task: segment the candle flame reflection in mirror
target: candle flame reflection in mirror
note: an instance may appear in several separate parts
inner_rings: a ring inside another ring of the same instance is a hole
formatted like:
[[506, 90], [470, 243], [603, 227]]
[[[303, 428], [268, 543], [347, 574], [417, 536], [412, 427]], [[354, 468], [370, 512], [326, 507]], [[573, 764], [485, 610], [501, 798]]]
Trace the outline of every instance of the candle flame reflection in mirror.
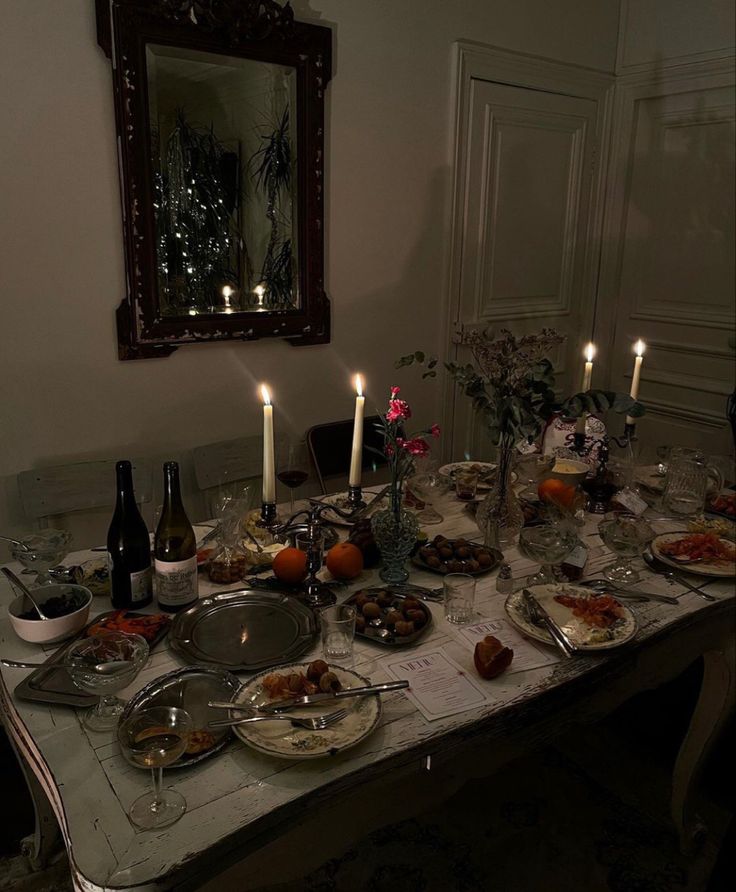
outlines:
[[634, 351], [637, 356], [641, 357], [645, 351], [646, 346], [643, 340], [639, 339], [634, 346]]
[[271, 398], [270, 393], [266, 385], [262, 383], [261, 388], [261, 393], [264, 405], [271, 405]]
[[595, 345], [591, 342], [585, 347], [585, 357], [587, 362], [592, 362], [594, 358], [596, 350]]
[[358, 396], [363, 396], [363, 385], [362, 378], [360, 374], [356, 374], [355, 379], [355, 386], [356, 392]]

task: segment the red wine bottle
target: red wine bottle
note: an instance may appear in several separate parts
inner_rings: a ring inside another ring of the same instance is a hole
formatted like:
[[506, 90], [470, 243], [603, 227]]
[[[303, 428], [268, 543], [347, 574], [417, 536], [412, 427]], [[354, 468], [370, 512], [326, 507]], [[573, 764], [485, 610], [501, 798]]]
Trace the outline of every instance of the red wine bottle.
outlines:
[[173, 612], [186, 608], [197, 601], [198, 593], [197, 563], [195, 534], [186, 514], [181, 498], [179, 478], [179, 468], [177, 462], [166, 462], [164, 466], [164, 503], [154, 542], [154, 562], [157, 600], [162, 609]]
[[107, 536], [107, 548], [112, 604], [117, 609], [140, 608], [152, 602], [152, 577], [150, 544], [148, 531], [135, 500], [132, 477], [132, 467], [130, 461], [119, 461], [116, 465], [117, 493], [116, 505]]

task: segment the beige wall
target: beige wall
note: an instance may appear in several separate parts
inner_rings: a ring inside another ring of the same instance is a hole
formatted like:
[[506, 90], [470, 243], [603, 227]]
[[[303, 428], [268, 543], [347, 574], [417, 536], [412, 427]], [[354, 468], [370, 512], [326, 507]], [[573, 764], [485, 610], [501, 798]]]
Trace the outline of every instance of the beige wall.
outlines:
[[[379, 406], [393, 381], [392, 359], [411, 348], [439, 348], [443, 321], [443, 278], [448, 245], [450, 64], [452, 41], [465, 38], [607, 70], [614, 67], [618, 0], [373, 0], [297, 0], [296, 16], [332, 25], [335, 35], [334, 79], [328, 91], [326, 283], [333, 310], [333, 337], [331, 345], [296, 349], [281, 341], [183, 348], [166, 359], [122, 363], [117, 360], [114, 312], [125, 290], [110, 65], [96, 44], [92, 0], [0, 0], [0, 111], [3, 123], [0, 141], [0, 293], [2, 301], [2, 343], [0, 367], [0, 531], [18, 531], [25, 526], [16, 493], [15, 473], [35, 466], [95, 457], [121, 457], [132, 454], [181, 455], [196, 444], [258, 432], [259, 414], [255, 384], [262, 379], [272, 384], [281, 425], [286, 417], [298, 429], [351, 414], [350, 373], [359, 368], [367, 377], [370, 401]], [[403, 374], [421, 422], [437, 417], [440, 387]]]

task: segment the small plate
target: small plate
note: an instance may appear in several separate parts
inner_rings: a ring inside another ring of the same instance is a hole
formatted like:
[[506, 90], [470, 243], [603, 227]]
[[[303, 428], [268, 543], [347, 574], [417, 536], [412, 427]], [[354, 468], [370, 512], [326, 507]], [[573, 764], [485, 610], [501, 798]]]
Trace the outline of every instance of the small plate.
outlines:
[[[361, 631], [356, 627], [355, 635], [373, 643], [392, 648], [399, 648], [412, 645], [425, 636], [432, 625], [432, 612], [417, 596], [419, 607], [425, 615], [425, 623], [409, 635], [401, 636], [391, 633], [391, 637], [381, 637], [377, 634], [380, 630], [367, 624], [365, 631]], [[361, 592], [378, 595], [385, 592], [392, 595], [395, 604], [399, 605], [408, 598], [412, 597], [411, 591], [399, 594], [391, 591], [391, 585], [380, 587], [367, 587], [353, 593], [345, 603], [354, 604], [356, 599]], [[391, 607], [382, 608], [382, 619], [387, 614]], [[383, 631], [391, 631], [384, 627]]]
[[[305, 760], [322, 758], [335, 755], [359, 743], [375, 730], [381, 717], [381, 704], [379, 696], [366, 696], [325, 702], [289, 710], [289, 716], [314, 718], [344, 708], [348, 710], [348, 716], [323, 731], [315, 731], [294, 727], [284, 721], [262, 722], [234, 726], [233, 731], [245, 744], [262, 753], [290, 760]], [[235, 698], [235, 702], [249, 704], [256, 708], [270, 702], [262, 685], [263, 678], [273, 670], [269, 670], [254, 677], [243, 686]], [[370, 680], [352, 670], [332, 665], [330, 669], [335, 673], [344, 688], [370, 685]], [[309, 663], [296, 663], [277, 668], [280, 674], [294, 672], [306, 673]]]
[[479, 476], [477, 486], [477, 490], [485, 491], [490, 490], [495, 479], [495, 472], [497, 467], [496, 463], [475, 461], [463, 461], [449, 463], [444, 465], [439, 468], [438, 473], [450, 481], [454, 484], [454, 478], [456, 473], [461, 470], [477, 470]]
[[[345, 491], [314, 498], [313, 501], [317, 501], [327, 505], [336, 505], [342, 509], [348, 497], [348, 493]], [[333, 511], [327, 510], [322, 513], [322, 517], [324, 521], [335, 526], [348, 527], [352, 527], [355, 521], [345, 519], [341, 517]], [[363, 501], [370, 502], [370, 497], [374, 496], [380, 492], [383, 487], [377, 485], [376, 487], [368, 488], [362, 490], [363, 496]], [[383, 501], [387, 504], [387, 496], [385, 496]]]
[[[705, 576], [730, 578], [736, 576], [736, 562], [708, 562], [704, 561], [690, 563], [677, 561], [670, 557], [661, 550], [662, 546], [696, 534], [691, 532], [666, 533], [658, 536], [650, 543], [651, 550], [655, 557], [663, 563], [682, 572]], [[727, 547], [733, 548], [735, 543], [723, 537], [718, 537], [720, 542], [724, 543]]]
[[[439, 568], [435, 568], [429, 565], [423, 560], [418, 551], [411, 557], [411, 563], [418, 568], [430, 572], [443, 576], [448, 572], [465, 573], [474, 577], [481, 576], [493, 571], [500, 563], [503, 558], [503, 554], [499, 551], [491, 547], [483, 546], [479, 546], [478, 543], [468, 542], [472, 547], [481, 547], [492, 554], [492, 563], [488, 567], [484, 567], [474, 571], [463, 568], [455, 570], [449, 570], [445, 572]], [[431, 540], [424, 547], [433, 547]], [[449, 539], [449, 543], [454, 543], [455, 539]], [[461, 560], [460, 563], [466, 563]]]
[[[231, 729], [208, 729], [208, 722], [222, 718], [222, 710], [210, 708], [207, 704], [209, 700], [231, 700], [240, 688], [239, 680], [226, 670], [202, 666], [193, 666], [173, 671], [155, 679], [139, 691], [127, 704], [120, 720], [124, 721], [135, 711], [156, 707], [177, 707], [186, 710], [192, 718], [195, 732], [201, 732], [203, 736], [193, 741], [192, 748], [198, 745], [203, 748], [194, 752], [187, 752], [168, 767], [174, 768], [187, 767], [210, 757], [222, 749], [231, 737]], [[211, 737], [211, 741], [203, 739], [204, 735]]]
[[[593, 652], [606, 651], [620, 646], [631, 640], [636, 634], [638, 627], [637, 619], [630, 609], [619, 601], [614, 599], [623, 612], [623, 618], [615, 622], [609, 629], [599, 631], [611, 636], [606, 640], [591, 640], [591, 636], [595, 636], [598, 631], [574, 616], [571, 609], [555, 601], [555, 596], [563, 594], [583, 599], [594, 597], [596, 593], [585, 587], [568, 584], [559, 583], [531, 586], [529, 590], [568, 636], [571, 641], [583, 652]], [[543, 643], [555, 646], [553, 639], [545, 628], [534, 625], [529, 619], [523, 600], [523, 592], [520, 590], [509, 595], [505, 603], [505, 609], [509, 618], [519, 631], [525, 635]]]

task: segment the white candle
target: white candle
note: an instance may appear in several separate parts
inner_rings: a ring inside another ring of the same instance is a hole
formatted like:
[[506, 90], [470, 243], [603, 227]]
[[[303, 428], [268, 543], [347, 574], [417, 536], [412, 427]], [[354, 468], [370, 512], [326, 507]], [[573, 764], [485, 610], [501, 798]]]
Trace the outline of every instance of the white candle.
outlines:
[[[582, 383], [581, 392], [586, 392], [590, 389], [592, 380], [593, 360], [595, 353], [595, 347], [592, 342], [587, 345], [584, 355], [586, 359]], [[586, 412], [577, 419], [576, 428], [576, 433], [585, 433], [586, 419]]]
[[361, 377], [358, 373], [355, 378], [356, 397], [351, 457], [349, 476], [349, 486], [361, 486], [363, 438], [363, 427], [365, 398], [362, 392], [362, 382]]
[[[635, 358], [630, 394], [633, 399], [637, 399], [639, 393], [641, 373], [641, 369], [643, 361], [643, 355], [646, 345], [640, 338], [634, 346]], [[637, 419], [627, 415], [626, 420], [626, 424], [635, 424]]]
[[263, 402], [263, 472], [262, 499], [264, 503], [275, 503], [276, 499], [274, 445], [273, 422], [273, 408], [267, 386], [261, 385], [261, 391]]

